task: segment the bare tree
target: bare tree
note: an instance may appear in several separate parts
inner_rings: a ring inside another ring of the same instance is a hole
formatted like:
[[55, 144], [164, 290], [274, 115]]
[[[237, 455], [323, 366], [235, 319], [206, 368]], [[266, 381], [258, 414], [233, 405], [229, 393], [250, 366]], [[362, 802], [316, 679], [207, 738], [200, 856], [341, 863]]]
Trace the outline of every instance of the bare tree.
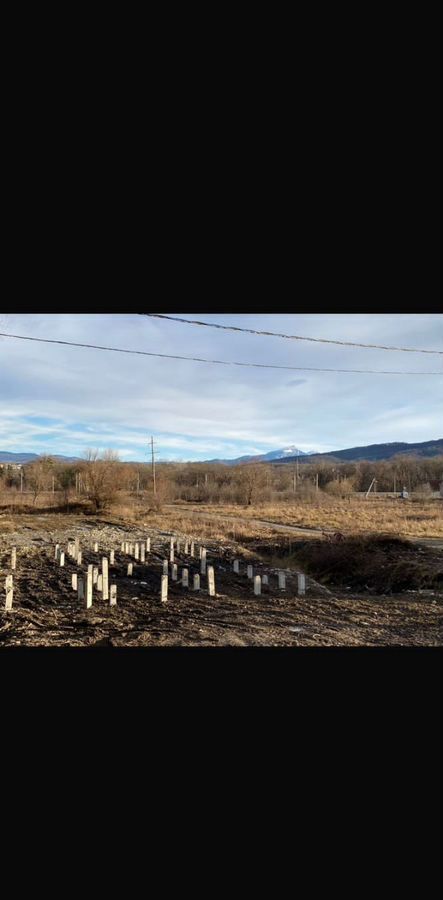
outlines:
[[265, 487], [267, 483], [267, 475], [265, 467], [258, 465], [246, 465], [239, 466], [236, 474], [242, 498], [246, 505], [252, 505], [253, 501], [256, 500], [260, 493]]
[[96, 512], [109, 506], [114, 499], [121, 482], [121, 466], [118, 453], [109, 449], [100, 454], [98, 450], [87, 449], [86, 454], [86, 461], [83, 467], [83, 473], [86, 489], [86, 495], [93, 505]]
[[54, 462], [51, 457], [43, 456], [26, 467], [26, 482], [33, 493], [33, 503], [35, 507], [37, 496], [45, 491], [49, 490], [52, 477], [52, 473], [54, 469]]

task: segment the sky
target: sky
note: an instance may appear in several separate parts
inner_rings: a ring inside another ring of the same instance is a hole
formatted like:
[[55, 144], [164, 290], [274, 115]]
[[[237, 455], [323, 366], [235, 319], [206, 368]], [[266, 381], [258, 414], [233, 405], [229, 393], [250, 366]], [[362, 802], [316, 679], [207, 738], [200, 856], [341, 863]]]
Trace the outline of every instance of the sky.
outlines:
[[[230, 367], [205, 363], [154, 358], [0, 338], [0, 451], [57, 454], [82, 457], [87, 449], [116, 449], [123, 461], [150, 461], [150, 436], [153, 435], [158, 460], [199, 460], [257, 454], [294, 445], [303, 451], [326, 452], [365, 444], [399, 441], [412, 442], [443, 438], [443, 365], [441, 356], [344, 347], [227, 332], [132, 314], [0, 314], [0, 332], [223, 360], [293, 366], [442, 372], [442, 376], [368, 375]], [[443, 314], [201, 314], [169, 313], [184, 318], [313, 337], [443, 350]]]

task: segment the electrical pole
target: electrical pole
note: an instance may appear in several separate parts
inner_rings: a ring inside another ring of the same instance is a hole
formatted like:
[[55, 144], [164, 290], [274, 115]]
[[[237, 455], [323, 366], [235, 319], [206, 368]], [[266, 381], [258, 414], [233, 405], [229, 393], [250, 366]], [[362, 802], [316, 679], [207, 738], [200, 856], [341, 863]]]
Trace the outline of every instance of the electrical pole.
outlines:
[[151, 436], [151, 444], [152, 464], [153, 486], [153, 490], [154, 496], [156, 493], [156, 485], [155, 466], [154, 449], [154, 445], [153, 436]]
[[24, 470], [20, 469], [20, 492], [23, 492], [23, 471]]

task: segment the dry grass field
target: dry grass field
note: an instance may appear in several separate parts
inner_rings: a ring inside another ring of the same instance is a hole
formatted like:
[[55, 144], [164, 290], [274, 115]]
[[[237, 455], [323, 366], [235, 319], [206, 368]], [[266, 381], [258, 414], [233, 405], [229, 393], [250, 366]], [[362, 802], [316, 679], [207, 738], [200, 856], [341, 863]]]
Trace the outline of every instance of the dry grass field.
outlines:
[[[228, 506], [190, 505], [189, 509], [210, 515], [215, 520], [217, 516], [227, 515], [239, 519], [258, 519], [284, 525], [339, 532], [345, 535], [385, 533], [400, 536], [435, 538], [443, 539], [443, 500], [416, 501], [412, 502], [395, 499], [366, 500], [359, 498], [352, 498], [348, 500], [323, 497], [318, 502], [276, 506], [269, 505], [244, 507], [236, 505]], [[245, 528], [244, 521], [241, 528]]]

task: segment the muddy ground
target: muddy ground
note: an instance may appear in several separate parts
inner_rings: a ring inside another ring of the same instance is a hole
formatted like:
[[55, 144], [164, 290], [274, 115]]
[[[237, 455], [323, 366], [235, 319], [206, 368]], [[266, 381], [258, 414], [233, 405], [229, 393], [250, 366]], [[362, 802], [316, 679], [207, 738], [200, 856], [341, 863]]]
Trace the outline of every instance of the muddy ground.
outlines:
[[[160, 602], [160, 581], [163, 559], [169, 554], [169, 532], [154, 531], [147, 525], [137, 527], [106, 517], [89, 517], [48, 513], [30, 516], [0, 516], [0, 647], [19, 646], [334, 646], [441, 645], [442, 580], [410, 581], [415, 587], [383, 593], [376, 587], [369, 590], [357, 580], [348, 585], [338, 566], [336, 579], [330, 565], [323, 571], [315, 552], [306, 553], [306, 541], [291, 539], [290, 549], [284, 536], [243, 545], [231, 541], [218, 544], [211, 540], [206, 543], [208, 564], [215, 565], [216, 597], [208, 597], [206, 577], [202, 576], [202, 590], [196, 592], [170, 580], [168, 604]], [[88, 611], [71, 588], [71, 574], [92, 564], [97, 565], [108, 550], [115, 549], [115, 566], [110, 567], [110, 583], [117, 583], [117, 607], [111, 607], [94, 588], [93, 606]], [[430, 550], [431, 557], [422, 557], [427, 551], [411, 545], [400, 550], [415, 571], [441, 572], [443, 555], [440, 550]], [[134, 577], [125, 574], [129, 558], [119, 550], [123, 540], [140, 540], [151, 536], [151, 551], [144, 566], [134, 560]], [[79, 537], [83, 558], [80, 569], [66, 553], [66, 565], [60, 568], [54, 557], [55, 542], [66, 550], [68, 540]], [[10, 547], [18, 547], [12, 611], [5, 611], [5, 576], [10, 573]], [[269, 574], [269, 583], [259, 598], [254, 596], [252, 584], [245, 574], [246, 562], [254, 565], [254, 574]], [[188, 566], [191, 585], [193, 572], [199, 572], [199, 559], [179, 554], [179, 575], [182, 565]], [[306, 596], [297, 596], [297, 571], [307, 571]], [[278, 588], [277, 570], [286, 570], [286, 591]], [[241, 559], [241, 575], [232, 573], [232, 559]], [[389, 546], [386, 559], [400, 549]], [[361, 545], [362, 572], [367, 565]], [[93, 541], [99, 542], [99, 554], [93, 552]]]

